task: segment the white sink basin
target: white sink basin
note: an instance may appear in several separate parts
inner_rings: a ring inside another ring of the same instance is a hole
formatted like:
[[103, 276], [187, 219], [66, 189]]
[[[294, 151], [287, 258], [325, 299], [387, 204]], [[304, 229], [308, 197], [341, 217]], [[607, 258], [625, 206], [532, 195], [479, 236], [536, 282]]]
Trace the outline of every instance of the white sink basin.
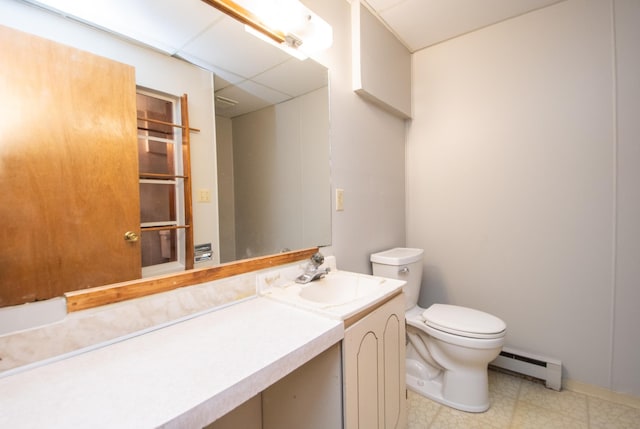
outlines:
[[304, 299], [310, 301], [327, 304], [342, 304], [378, 292], [384, 282], [383, 279], [370, 276], [355, 275], [350, 273], [336, 272], [330, 273], [323, 278], [301, 286], [299, 296]]
[[[336, 319], [344, 320], [369, 307], [399, 292], [405, 283], [403, 280], [391, 279], [339, 270], [329, 272], [324, 278], [305, 284], [299, 284], [291, 280], [285, 281], [280, 277], [276, 276], [264, 282], [271, 285], [261, 290], [261, 295], [282, 302]], [[295, 271], [295, 276], [299, 275], [299, 271]]]

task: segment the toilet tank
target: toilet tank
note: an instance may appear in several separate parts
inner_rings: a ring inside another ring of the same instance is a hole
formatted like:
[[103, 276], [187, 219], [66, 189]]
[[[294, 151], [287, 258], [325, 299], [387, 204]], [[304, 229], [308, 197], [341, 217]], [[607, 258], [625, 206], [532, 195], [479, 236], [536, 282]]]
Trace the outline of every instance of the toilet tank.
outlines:
[[381, 252], [372, 254], [370, 259], [372, 263], [373, 275], [383, 277], [407, 281], [402, 291], [405, 293], [406, 308], [407, 310], [417, 305], [421, 287], [423, 258], [424, 249], [408, 248], [394, 248]]

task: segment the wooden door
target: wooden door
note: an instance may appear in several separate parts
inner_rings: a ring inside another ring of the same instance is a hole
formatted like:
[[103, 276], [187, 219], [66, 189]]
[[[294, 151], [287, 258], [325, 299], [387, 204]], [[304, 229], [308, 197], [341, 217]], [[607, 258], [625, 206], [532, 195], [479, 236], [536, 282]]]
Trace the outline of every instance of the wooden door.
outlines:
[[37, 37], [0, 26], [0, 163], [0, 227], [0, 307], [59, 296], [65, 292], [127, 280], [141, 277], [140, 243], [124, 241], [125, 231], [140, 232], [136, 129], [135, 76], [133, 67]]

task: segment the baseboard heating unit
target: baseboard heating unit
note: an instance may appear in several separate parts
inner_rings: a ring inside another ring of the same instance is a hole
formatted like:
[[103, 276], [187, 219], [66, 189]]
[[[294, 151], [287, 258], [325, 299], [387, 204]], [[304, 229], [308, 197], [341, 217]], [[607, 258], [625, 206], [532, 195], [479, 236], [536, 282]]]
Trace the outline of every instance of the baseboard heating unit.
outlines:
[[561, 384], [562, 366], [561, 361], [532, 354], [512, 349], [504, 346], [499, 356], [489, 364], [492, 366], [525, 375], [545, 381], [546, 387], [557, 391], [561, 391]]

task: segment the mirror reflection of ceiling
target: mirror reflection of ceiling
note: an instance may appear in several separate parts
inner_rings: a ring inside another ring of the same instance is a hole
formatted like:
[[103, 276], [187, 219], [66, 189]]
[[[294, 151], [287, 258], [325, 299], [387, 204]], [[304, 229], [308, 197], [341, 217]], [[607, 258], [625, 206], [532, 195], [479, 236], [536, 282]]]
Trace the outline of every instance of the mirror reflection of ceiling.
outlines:
[[310, 59], [301, 61], [245, 31], [243, 25], [200, 0], [94, 0], [90, 1], [64, 0], [49, 0], [41, 2], [34, 0], [25, 1], [54, 10], [66, 16], [143, 44], [211, 71], [215, 74], [216, 114], [231, 118], [291, 99], [327, 85], [327, 71]]

